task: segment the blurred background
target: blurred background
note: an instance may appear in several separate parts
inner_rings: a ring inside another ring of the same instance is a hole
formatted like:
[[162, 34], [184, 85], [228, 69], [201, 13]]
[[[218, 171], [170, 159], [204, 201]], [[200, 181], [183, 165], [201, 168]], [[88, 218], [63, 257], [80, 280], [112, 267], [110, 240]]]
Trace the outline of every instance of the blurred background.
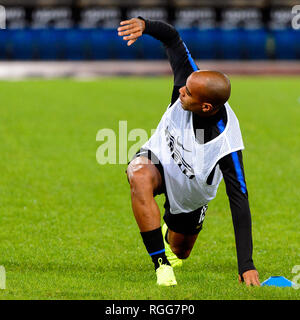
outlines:
[[126, 48], [117, 34], [115, 30], [121, 20], [139, 16], [152, 19], [161, 19], [169, 22], [177, 27], [196, 59], [300, 59], [300, 31], [293, 30], [291, 26], [292, 14], [291, 9], [298, 1], [286, 0], [254, 0], [250, 1], [236, 0], [146, 0], [142, 1], [112, 0], [2, 0], [1, 3], [6, 9], [7, 20], [6, 25], [7, 29], [1, 31], [0, 44], [0, 59], [5, 60], [81, 60], [126, 59], [165, 59], [164, 53], [158, 42], [147, 37], [132, 48]]
[[[293, 30], [291, 22], [293, 17], [292, 10], [297, 1], [291, 0], [254, 0], [250, 1], [240, 0], [157, 0], [132, 1], [126, 0], [1, 0], [1, 5], [6, 9], [6, 30], [0, 30], [0, 61], [95, 61], [122, 60], [128, 61], [163, 60], [167, 59], [159, 42], [146, 35], [132, 47], [127, 47], [125, 42], [117, 35], [116, 29], [120, 21], [141, 15], [146, 18], [164, 20], [176, 26], [195, 59], [219, 61], [249, 61], [266, 60], [270, 61], [289, 60], [295, 62], [300, 59], [300, 30]], [[117, 71], [122, 74], [135, 73], [169, 73], [164, 64], [156, 64], [158, 70], [139, 70], [138, 63], [134, 68], [120, 67]], [[114, 72], [114, 64], [105, 64], [109, 70], [103, 69], [103, 73]], [[300, 73], [297, 64], [290, 67], [289, 73]], [[241, 71], [251, 73], [252, 65], [248, 65]], [[95, 72], [95, 66], [91, 66], [91, 73]], [[6, 74], [12, 74], [10, 69]], [[264, 63], [265, 69], [269, 66]]]
[[[229, 205], [224, 183], [210, 207], [203, 232], [186, 267], [178, 271], [179, 288], [170, 291], [154, 288], [152, 269], [131, 210], [129, 186], [125, 173], [126, 165], [99, 165], [95, 154], [100, 150], [107, 150], [108, 158], [115, 155], [117, 163], [126, 161], [124, 154], [134, 153], [142, 146], [143, 139], [138, 132], [153, 132], [170, 102], [173, 86], [171, 69], [159, 42], [145, 35], [129, 48], [116, 32], [121, 20], [139, 16], [167, 21], [175, 25], [200, 68], [222, 71], [231, 76], [232, 90], [230, 102], [240, 121], [246, 150], [243, 154], [253, 222], [254, 260], [262, 281], [274, 275], [281, 275], [293, 280], [293, 267], [299, 265], [300, 185], [300, 31], [292, 28], [292, 9], [300, 0], [239, 1], [225, 0], [143, 0], [0, 0], [0, 29], [3, 24], [3, 6], [6, 12], [6, 29], [0, 30], [0, 137], [1, 141], [0, 182], [0, 263], [7, 271], [7, 290], [1, 290], [0, 299], [97, 299], [112, 300], [129, 299], [166, 300], [217, 299], [300, 300], [300, 290], [289, 289], [251, 290], [237, 286], [236, 250]], [[103, 129], [115, 134], [103, 138], [98, 134]], [[164, 195], [158, 197], [158, 204], [163, 214]], [[104, 148], [115, 145], [111, 152]]]

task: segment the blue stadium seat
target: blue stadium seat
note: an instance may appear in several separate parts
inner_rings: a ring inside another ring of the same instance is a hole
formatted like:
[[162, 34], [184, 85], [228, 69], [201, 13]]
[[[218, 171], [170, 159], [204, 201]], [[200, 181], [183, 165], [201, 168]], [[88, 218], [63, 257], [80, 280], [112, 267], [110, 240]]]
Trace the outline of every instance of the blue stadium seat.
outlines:
[[139, 49], [141, 45], [141, 39], [133, 45], [129, 47], [127, 46], [127, 42], [122, 39], [122, 37], [120, 37], [115, 29], [108, 29], [107, 32], [109, 32], [110, 36], [110, 40], [109, 44], [113, 50], [113, 58], [116, 59], [128, 60], [131, 59], [137, 59], [139, 56]]
[[36, 32], [33, 31], [35, 30], [23, 29], [14, 30], [11, 30], [10, 43], [10, 54], [12, 59], [17, 60], [32, 60], [36, 58]]
[[142, 39], [139, 40], [141, 41], [137, 43], [138, 48], [141, 50], [141, 55], [143, 59], [154, 60], [161, 60], [166, 58], [164, 50], [161, 43], [157, 40], [153, 38], [148, 35], [144, 35]]
[[274, 39], [275, 43], [275, 58], [278, 59], [299, 59], [300, 57], [300, 32], [299, 30], [287, 29], [282, 29], [280, 30], [273, 30], [272, 34], [273, 34]]
[[10, 34], [9, 30], [0, 30], [0, 59], [3, 60], [7, 59], [8, 57], [8, 56], [9, 38]]
[[266, 48], [267, 38], [267, 34], [265, 30], [266, 29], [245, 29], [244, 32], [244, 39], [243, 43], [244, 47], [244, 57], [247, 59], [266, 59], [267, 57]]
[[[125, 42], [117, 34], [116, 29], [97, 29], [46, 29], [34, 30], [26, 29], [0, 30], [0, 59], [27, 60], [37, 59], [48, 60], [55, 60], [59, 59], [76, 60], [90, 59], [94, 60], [115, 59], [165, 59], [165, 52], [160, 42], [146, 35], [132, 46], [128, 47]], [[198, 59], [267, 59], [266, 44], [269, 36], [273, 36], [275, 47], [275, 59], [300, 59], [300, 31], [290, 29], [272, 30], [270, 34], [264, 29], [204, 29], [191, 28], [178, 30], [193, 58]]]
[[295, 45], [296, 55], [296, 59], [300, 60], [300, 30], [294, 30], [295, 40]]
[[195, 59], [199, 58], [199, 47], [197, 41], [195, 41], [195, 39], [198, 33], [198, 29], [194, 28], [188, 28], [184, 29], [179, 29], [178, 31], [183, 41], [190, 52], [193, 58], [195, 58]]
[[222, 59], [231, 59], [229, 60], [241, 59], [243, 58], [243, 54], [244, 30], [240, 29], [236, 28], [238, 29], [221, 29], [220, 32], [220, 55]]
[[53, 29], [39, 29], [41, 30], [37, 30], [38, 34], [38, 43], [37, 41], [38, 55], [39, 59], [44, 60], [58, 60], [63, 58], [64, 56], [63, 49], [64, 45], [63, 30]]
[[218, 58], [219, 52], [219, 47], [218, 47], [220, 35], [218, 29], [211, 28], [207, 29], [189, 28], [191, 29], [180, 29], [179, 32], [183, 40], [191, 54], [193, 58], [198, 59], [214, 59]]
[[69, 30], [65, 30], [63, 38], [64, 38], [65, 59], [69, 60], [83, 60], [87, 59], [88, 41], [87, 34], [87, 30], [83, 29], [67, 29]]
[[138, 55], [137, 54], [137, 46], [128, 47], [125, 41], [123, 41], [121, 37], [119, 37], [115, 29], [108, 29], [90, 29], [88, 38], [90, 57], [95, 60], [112, 59], [136, 59]]
[[108, 33], [101, 29], [90, 29], [88, 32], [88, 42], [89, 46], [88, 50], [89, 50], [88, 54], [91, 59], [94, 60], [98, 60], [109, 59], [111, 54], [112, 54], [111, 49], [108, 44], [110, 40], [109, 37]]
[[197, 33], [196, 38], [195, 40], [197, 45], [196, 52], [195, 54], [197, 59], [215, 59], [218, 57], [219, 53], [219, 46], [218, 48], [220, 34], [218, 29], [199, 29]]

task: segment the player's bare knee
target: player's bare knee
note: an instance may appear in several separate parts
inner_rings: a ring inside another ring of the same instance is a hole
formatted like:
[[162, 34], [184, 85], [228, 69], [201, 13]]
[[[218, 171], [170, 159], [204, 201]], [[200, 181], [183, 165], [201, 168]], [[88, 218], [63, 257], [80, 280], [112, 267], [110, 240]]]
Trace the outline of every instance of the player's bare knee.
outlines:
[[132, 190], [142, 189], [144, 190], [151, 189], [152, 183], [152, 177], [151, 173], [147, 167], [147, 164], [134, 163], [130, 163], [127, 169], [127, 175], [130, 186]]

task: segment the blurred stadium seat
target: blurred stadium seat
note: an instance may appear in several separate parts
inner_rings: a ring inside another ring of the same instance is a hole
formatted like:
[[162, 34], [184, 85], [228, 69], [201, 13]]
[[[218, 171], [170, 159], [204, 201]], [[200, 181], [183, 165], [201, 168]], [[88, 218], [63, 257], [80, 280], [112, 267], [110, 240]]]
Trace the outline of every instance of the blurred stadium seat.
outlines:
[[7, 59], [8, 55], [8, 51], [9, 41], [9, 34], [8, 30], [0, 30], [0, 59], [2, 60]]
[[219, 51], [219, 47], [220, 33], [218, 29], [206, 29], [190, 28], [188, 29], [180, 29], [179, 32], [184, 42], [189, 49], [193, 57], [197, 59], [217, 59]]
[[128, 47], [125, 41], [123, 41], [121, 37], [119, 37], [117, 32], [116, 29], [106, 29], [108, 30], [103, 30], [107, 33], [106, 35], [108, 40], [106, 42], [111, 51], [111, 58], [114, 59], [128, 60], [129, 59], [137, 59], [138, 57], [138, 46], [134, 45], [132, 47]]
[[220, 34], [220, 54], [223, 59], [242, 59], [243, 55], [243, 50], [244, 30], [240, 29], [221, 29]]
[[93, 60], [98, 60], [109, 59], [112, 55], [112, 54], [110, 46], [103, 45], [103, 43], [106, 43], [110, 41], [109, 36], [109, 34], [105, 31], [107, 30], [95, 29], [90, 29], [88, 35], [88, 44], [89, 42], [88, 49], [88, 56]]
[[0, 37], [0, 59], [21, 60], [39, 59], [44, 60], [94, 60], [117, 59], [125, 60], [134, 59], [166, 59], [163, 48], [158, 41], [146, 35], [131, 47], [127, 47], [125, 42], [117, 34], [116, 29], [120, 20], [140, 15], [146, 18], [165, 20], [175, 25], [194, 58], [199, 59], [224, 59], [233, 60], [248, 59], [252, 60], [273, 58], [280, 59], [300, 59], [300, 30], [291, 30], [291, 4], [285, 5], [284, 0], [278, 0], [264, 3], [258, 1], [210, 0], [204, 0], [200, 2], [195, 0], [175, 0], [171, 2], [154, 0], [140, 1], [133, 3], [128, 0], [59, 0], [46, 1], [40, 0], [3, 0], [2, 2], [7, 8], [7, 30], [1, 30]]
[[57, 30], [49, 29], [40, 29], [42, 30], [37, 30], [37, 47], [39, 58], [39, 59], [44, 60], [56, 60], [56, 59], [60, 60], [64, 58], [64, 54], [63, 47], [64, 41], [63, 34], [63, 30], [61, 30], [55, 29]]
[[267, 47], [266, 49], [267, 41], [267, 33], [265, 29], [261, 28], [259, 29], [246, 29], [244, 33], [244, 58], [253, 60], [257, 59], [261, 59], [262, 60], [267, 58]]
[[280, 59], [300, 59], [300, 31], [298, 31], [291, 29], [285, 29], [281, 30], [273, 30], [273, 34], [275, 42], [275, 58]]
[[149, 60], [153, 59], [154, 60], [161, 59], [165, 59], [166, 58], [163, 47], [162, 46], [159, 41], [147, 35], [145, 35], [140, 43], [138, 47], [140, 55], [139, 56]]
[[33, 31], [28, 29], [18, 29], [16, 30], [10, 30], [9, 33], [9, 55], [12, 59], [17, 60], [32, 60], [36, 58], [37, 58], [37, 45], [36, 32]]
[[84, 60], [88, 58], [87, 54], [88, 44], [87, 30], [83, 29], [71, 29], [69, 30], [64, 30], [64, 42], [63, 46], [65, 50], [65, 59], [68, 60]]

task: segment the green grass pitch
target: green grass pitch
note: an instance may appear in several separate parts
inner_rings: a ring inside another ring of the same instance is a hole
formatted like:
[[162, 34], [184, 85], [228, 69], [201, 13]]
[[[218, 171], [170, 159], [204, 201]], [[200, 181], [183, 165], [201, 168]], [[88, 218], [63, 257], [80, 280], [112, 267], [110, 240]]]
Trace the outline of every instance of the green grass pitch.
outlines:
[[[128, 129], [143, 128], [150, 132], [158, 123], [170, 99], [172, 88], [172, 78], [112, 78], [89, 81], [63, 80], [35, 80], [15, 82], [0, 82], [0, 132], [1, 142], [0, 183], [0, 264], [6, 268], [6, 290], [0, 290], [0, 299], [197, 299], [300, 299], [300, 289], [267, 287], [249, 288], [238, 283], [234, 236], [231, 216], [223, 182], [214, 201], [210, 203], [203, 228], [191, 255], [180, 269], [175, 269], [178, 286], [173, 288], [163, 288], [156, 286], [156, 279], [151, 260], [144, 247], [131, 210], [129, 187], [125, 173], [126, 165], [99, 165], [96, 160], [96, 151], [100, 144], [96, 139], [97, 131], [103, 128], [111, 128], [118, 131], [118, 120], [128, 120]], [[300, 188], [300, 106], [299, 77], [232, 77], [232, 95], [230, 103], [239, 118], [246, 148], [244, 154], [246, 177], [252, 214], [254, 249], [254, 261], [262, 281], [271, 276], [281, 275], [291, 280], [297, 275], [292, 273], [292, 268], [300, 263], [300, 214], [299, 192]], [[164, 200], [162, 196], [157, 200], [162, 209]]]

